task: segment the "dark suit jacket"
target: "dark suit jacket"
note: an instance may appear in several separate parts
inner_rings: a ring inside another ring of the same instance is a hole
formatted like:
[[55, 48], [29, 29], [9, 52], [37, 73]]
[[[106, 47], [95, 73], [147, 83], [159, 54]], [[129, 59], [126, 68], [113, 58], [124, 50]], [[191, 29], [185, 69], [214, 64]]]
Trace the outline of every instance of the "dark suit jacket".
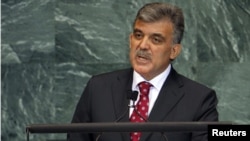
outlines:
[[[215, 91], [189, 79], [179, 74], [172, 68], [161, 90], [153, 108], [148, 118], [149, 122], [157, 122], [162, 121], [166, 122], [173, 121], [218, 121], [218, 113], [216, 109], [217, 103], [217, 99]], [[72, 121], [72, 123], [91, 122], [112, 122], [116, 120], [127, 110], [129, 101], [127, 97], [128, 90], [131, 90], [133, 69], [126, 69], [109, 73], [93, 76], [89, 81], [77, 105]], [[206, 132], [187, 133], [175, 132], [165, 133], [169, 141], [206, 141], [207, 137]], [[129, 133], [103, 133], [99, 141], [129, 141]], [[74, 133], [66, 135], [69, 141], [94, 141], [98, 134], [81, 134]], [[142, 133], [141, 141], [165, 141], [161, 133], [147, 133]], [[129, 122], [129, 113], [120, 120], [120, 122]]]

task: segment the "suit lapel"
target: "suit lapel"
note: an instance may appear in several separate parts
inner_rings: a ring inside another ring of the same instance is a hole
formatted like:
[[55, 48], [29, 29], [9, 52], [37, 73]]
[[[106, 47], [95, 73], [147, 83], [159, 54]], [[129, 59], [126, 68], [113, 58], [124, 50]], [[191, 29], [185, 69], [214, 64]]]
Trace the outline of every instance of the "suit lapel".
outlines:
[[[160, 92], [158, 97], [148, 118], [149, 122], [157, 122], [167, 120], [167, 116], [170, 112], [184, 95], [184, 93], [181, 88], [183, 85], [181, 79], [180, 81], [177, 72], [173, 69], [172, 69]], [[152, 134], [147, 132], [142, 134], [142, 140], [144, 140]]]
[[112, 87], [113, 103], [115, 111], [116, 119], [120, 118], [126, 111], [127, 113], [118, 121], [129, 121], [129, 114], [128, 109], [129, 99], [127, 98], [129, 90], [131, 90], [132, 82], [132, 68], [131, 70], [124, 72], [126, 73], [121, 73], [121, 74], [117, 76], [117, 78], [113, 84]]
[[149, 117], [149, 121], [163, 121], [166, 117], [168, 114], [174, 107], [182, 97], [184, 94], [184, 93], [181, 88], [183, 85], [181, 81], [179, 79], [176, 72], [173, 70], [172, 70], [169, 76], [166, 81], [165, 81], [163, 86], [156, 101], [152, 110]]
[[[132, 83], [133, 70], [131, 68], [130, 70], [120, 74], [115, 81], [112, 86], [112, 93], [114, 109], [117, 122], [129, 122], [129, 106], [128, 108], [129, 101], [128, 96], [128, 92], [131, 91]], [[130, 138], [129, 133], [121, 133], [123, 140], [124, 141], [130, 141]]]
[[[152, 110], [148, 119], [150, 123], [151, 122], [160, 121], [164, 121], [169, 113], [183, 96], [185, 94], [184, 93], [181, 88], [183, 86], [182, 82], [179, 78], [177, 72], [172, 68], [170, 73], [161, 90]], [[120, 73], [115, 80], [112, 86], [112, 92], [114, 109], [116, 117], [116, 119], [120, 118], [123, 114], [123, 117], [117, 122], [129, 122], [129, 114], [128, 107], [129, 101], [127, 97], [128, 93], [128, 90], [131, 90], [132, 82], [133, 71], [131, 68], [130, 70], [125, 72], [126, 73]], [[153, 133], [146, 132], [142, 134], [141, 140], [145, 140]], [[129, 133], [122, 133], [123, 140], [125, 141], [129, 141]], [[125, 111], [127, 113], [124, 115]]]

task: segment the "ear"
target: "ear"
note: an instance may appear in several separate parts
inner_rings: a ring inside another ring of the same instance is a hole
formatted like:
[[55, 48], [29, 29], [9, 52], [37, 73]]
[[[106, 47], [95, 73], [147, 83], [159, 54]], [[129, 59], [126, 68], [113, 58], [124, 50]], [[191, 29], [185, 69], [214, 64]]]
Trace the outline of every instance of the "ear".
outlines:
[[182, 48], [181, 44], [174, 44], [171, 48], [170, 59], [173, 60], [180, 54]]

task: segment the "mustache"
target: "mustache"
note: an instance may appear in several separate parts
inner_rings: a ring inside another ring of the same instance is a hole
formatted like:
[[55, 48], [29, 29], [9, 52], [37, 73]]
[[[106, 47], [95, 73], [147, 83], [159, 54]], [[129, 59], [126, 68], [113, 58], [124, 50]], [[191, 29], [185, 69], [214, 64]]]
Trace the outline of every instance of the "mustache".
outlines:
[[151, 57], [150, 53], [149, 53], [145, 50], [137, 50], [136, 52], [136, 56], [137, 56], [147, 59], [151, 59]]

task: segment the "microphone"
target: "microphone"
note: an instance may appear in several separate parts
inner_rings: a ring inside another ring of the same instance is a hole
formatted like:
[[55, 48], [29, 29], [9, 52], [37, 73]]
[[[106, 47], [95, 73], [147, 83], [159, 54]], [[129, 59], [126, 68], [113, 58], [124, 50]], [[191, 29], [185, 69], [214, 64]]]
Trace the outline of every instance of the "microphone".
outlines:
[[[144, 118], [137, 110], [135, 107], [135, 102], [137, 99], [138, 95], [138, 91], [131, 91], [133, 92], [129, 92], [127, 96], [127, 98], [133, 101], [133, 104], [131, 105], [127, 105], [130, 107], [134, 108], [134, 110], [137, 114], [138, 115], [146, 122], [149, 122], [149, 120]], [[165, 133], [163, 132], [161, 133], [165, 141], [168, 141], [168, 139]], [[128, 108], [126, 112], [125, 112], [126, 114], [129, 109], [130, 108]], [[125, 114], [122, 116], [120, 117], [122, 118]]]
[[135, 102], [137, 99], [138, 95], [138, 91], [129, 91], [127, 97], [129, 99]]
[[128, 94], [128, 98], [132, 100], [133, 100], [133, 104], [128, 106], [134, 108], [134, 110], [138, 116], [142, 118], [145, 122], [148, 122], [148, 120], [143, 117], [137, 110], [135, 105], [135, 101], [137, 100], [138, 95], [138, 91], [131, 91], [133, 92], [129, 94], [131, 95]]
[[[136, 91], [128, 90], [127, 96], [127, 100], [128, 99], [133, 101], [133, 104], [131, 105], [129, 104], [126, 110], [121, 116], [117, 118], [114, 122], [118, 122], [125, 116], [126, 116], [127, 111], [128, 112], [131, 107], [135, 107], [135, 102], [137, 99], [138, 95], [138, 91]], [[101, 137], [103, 133], [101, 133], [96, 137], [95, 141], [98, 141], [100, 137]]]
[[[134, 101], [133, 102], [131, 106], [130, 103], [129, 103], [127, 108], [125, 112], [113, 122], [119, 122], [125, 115], [126, 117], [126, 113], [130, 111], [129, 110], [130, 108], [134, 108], [135, 112], [146, 122], [148, 122], [148, 120], [143, 117], [136, 109], [135, 106], [135, 101], [137, 100], [139, 92], [137, 91], [128, 90], [127, 97], [127, 99]], [[164, 132], [161, 133], [165, 141], [168, 141], [168, 139]], [[101, 133], [96, 137], [95, 141], [98, 141], [100, 137], [101, 137], [103, 133]]]
[[131, 107], [135, 107], [135, 102], [137, 99], [138, 95], [138, 91], [133, 91], [129, 90], [127, 94], [127, 99], [128, 99], [133, 101], [133, 103], [131, 106], [129, 103], [128, 107], [124, 113], [118, 118], [116, 118], [118, 119], [114, 121], [117, 122], [119, 121], [124, 117]]

